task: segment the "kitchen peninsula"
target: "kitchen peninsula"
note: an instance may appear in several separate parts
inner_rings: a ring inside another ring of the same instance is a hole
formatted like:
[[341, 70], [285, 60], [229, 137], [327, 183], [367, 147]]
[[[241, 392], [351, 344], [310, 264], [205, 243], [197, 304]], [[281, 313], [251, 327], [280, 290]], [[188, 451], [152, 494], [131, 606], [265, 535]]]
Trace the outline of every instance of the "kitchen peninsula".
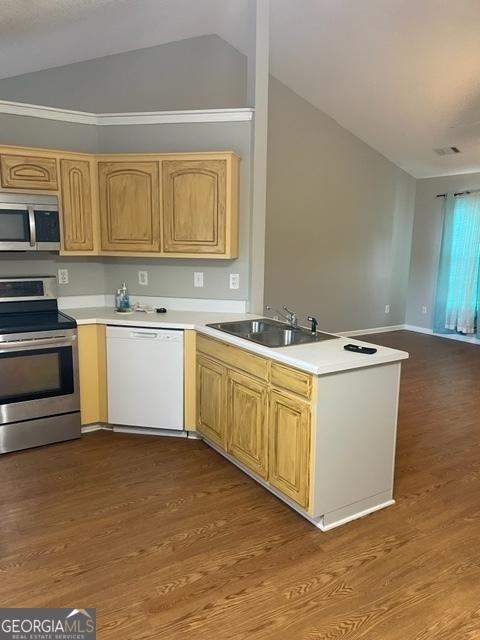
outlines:
[[[324, 531], [392, 504], [396, 432], [401, 361], [409, 356], [406, 352], [379, 346], [375, 354], [369, 355], [348, 352], [343, 347], [348, 343], [368, 346], [360, 341], [339, 336], [327, 341], [273, 349], [225, 333], [206, 325], [219, 322], [251, 319], [256, 316], [235, 314], [171, 311], [164, 315], [139, 313], [122, 316], [109, 307], [65, 310], [79, 323], [80, 383], [95, 374], [92, 365], [105, 376], [105, 327], [113, 325], [137, 328], [178, 329], [185, 334], [185, 429], [189, 436], [199, 437], [310, 521]], [[91, 399], [85, 396], [82, 400], [82, 422], [108, 423], [107, 397]], [[95, 388], [106, 396], [106, 381], [99, 380]]]

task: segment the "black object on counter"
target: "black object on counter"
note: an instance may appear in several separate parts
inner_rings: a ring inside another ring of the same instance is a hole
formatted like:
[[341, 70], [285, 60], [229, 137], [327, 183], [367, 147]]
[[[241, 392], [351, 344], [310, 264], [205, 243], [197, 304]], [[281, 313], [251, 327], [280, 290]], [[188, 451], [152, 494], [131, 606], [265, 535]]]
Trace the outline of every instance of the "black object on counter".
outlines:
[[372, 347], [366, 347], [352, 344], [348, 344], [344, 346], [345, 350], [357, 353], [365, 354], [369, 354], [369, 355], [377, 353], [377, 349]]
[[167, 313], [167, 309], [163, 307], [156, 309], [156, 313]]

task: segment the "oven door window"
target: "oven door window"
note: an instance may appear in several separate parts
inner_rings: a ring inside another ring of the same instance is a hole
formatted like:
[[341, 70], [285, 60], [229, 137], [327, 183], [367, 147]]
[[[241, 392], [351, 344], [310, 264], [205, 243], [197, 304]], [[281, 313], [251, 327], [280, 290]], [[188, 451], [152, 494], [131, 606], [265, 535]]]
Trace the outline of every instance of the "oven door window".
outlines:
[[51, 348], [19, 351], [0, 354], [0, 405], [65, 395], [74, 393], [72, 347], [57, 347]]
[[22, 208], [0, 209], [0, 242], [25, 242], [29, 243], [31, 238], [30, 233], [28, 209]]

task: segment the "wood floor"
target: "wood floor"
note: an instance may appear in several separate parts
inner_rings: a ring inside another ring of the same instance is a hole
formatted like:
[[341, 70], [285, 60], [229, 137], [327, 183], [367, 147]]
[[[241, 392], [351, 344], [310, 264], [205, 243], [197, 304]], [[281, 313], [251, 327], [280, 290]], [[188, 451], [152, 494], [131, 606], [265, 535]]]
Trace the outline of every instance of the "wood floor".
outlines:
[[330, 639], [401, 640], [471, 640], [480, 638], [480, 347], [403, 331], [367, 337], [370, 341], [408, 350], [412, 358], [403, 365], [396, 476], [396, 506], [323, 534], [199, 441], [95, 433], [76, 441], [0, 457], [0, 606], [96, 607], [100, 640], [183, 640], [311, 640]]

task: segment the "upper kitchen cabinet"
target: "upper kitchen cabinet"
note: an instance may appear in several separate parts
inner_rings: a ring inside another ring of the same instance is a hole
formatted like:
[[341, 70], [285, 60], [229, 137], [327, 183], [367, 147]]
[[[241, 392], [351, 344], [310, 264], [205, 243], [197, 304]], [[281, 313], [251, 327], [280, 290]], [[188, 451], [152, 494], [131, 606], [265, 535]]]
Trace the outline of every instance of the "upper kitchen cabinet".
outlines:
[[94, 171], [94, 163], [91, 158], [60, 159], [60, 173], [62, 208], [62, 253], [92, 253], [96, 248], [95, 244], [96, 232], [95, 202], [94, 195], [95, 188]]
[[233, 153], [221, 154], [198, 154], [162, 160], [163, 220], [163, 251], [167, 256], [190, 257], [235, 258], [238, 254], [238, 202], [239, 158]]
[[138, 161], [131, 159], [98, 162], [101, 245], [102, 252], [127, 253], [159, 253], [160, 249], [159, 163], [155, 161]]
[[48, 157], [12, 154], [8, 153], [4, 154], [0, 154], [0, 168], [1, 184], [2, 188], [15, 189], [44, 190], [58, 190], [57, 167], [57, 160], [53, 157]]
[[0, 191], [48, 191], [58, 195], [61, 214], [61, 253], [67, 255], [110, 255], [173, 258], [232, 259], [238, 257], [239, 157], [233, 152], [152, 153], [138, 154], [87, 154], [70, 151], [8, 146], [0, 147]]

